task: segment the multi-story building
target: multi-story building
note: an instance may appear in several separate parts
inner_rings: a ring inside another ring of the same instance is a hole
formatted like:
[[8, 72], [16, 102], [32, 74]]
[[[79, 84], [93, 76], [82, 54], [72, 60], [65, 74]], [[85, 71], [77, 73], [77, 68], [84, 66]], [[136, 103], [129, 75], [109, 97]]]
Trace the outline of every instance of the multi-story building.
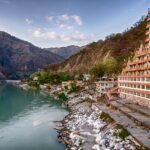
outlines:
[[118, 83], [119, 87], [120, 97], [128, 99], [141, 105], [148, 106], [150, 107], [150, 8], [148, 11], [147, 22], [147, 24], [146, 29], [147, 27], [146, 34], [146, 38], [144, 42], [136, 52], [132, 60], [129, 60], [126, 66], [123, 70], [121, 74], [118, 78]]
[[118, 83], [114, 78], [110, 78], [104, 77], [100, 79], [96, 82], [95, 81], [96, 89], [96, 90], [99, 94], [99, 96], [102, 96], [104, 94], [110, 89], [114, 87], [117, 87], [117, 83]]

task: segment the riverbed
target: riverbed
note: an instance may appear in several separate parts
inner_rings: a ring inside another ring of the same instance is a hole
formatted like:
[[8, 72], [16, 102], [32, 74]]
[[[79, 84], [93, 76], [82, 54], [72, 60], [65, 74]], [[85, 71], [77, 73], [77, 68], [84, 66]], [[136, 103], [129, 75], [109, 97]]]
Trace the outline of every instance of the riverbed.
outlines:
[[62, 118], [68, 114], [68, 112], [66, 109], [62, 108], [60, 103], [55, 100], [51, 97], [42, 95], [37, 91], [26, 91], [14, 86], [6, 84], [0, 84], [0, 150], [56, 150], [65, 150], [65, 145], [58, 143], [56, 130], [54, 129], [55, 125], [54, 121], [58, 121], [64, 119]]

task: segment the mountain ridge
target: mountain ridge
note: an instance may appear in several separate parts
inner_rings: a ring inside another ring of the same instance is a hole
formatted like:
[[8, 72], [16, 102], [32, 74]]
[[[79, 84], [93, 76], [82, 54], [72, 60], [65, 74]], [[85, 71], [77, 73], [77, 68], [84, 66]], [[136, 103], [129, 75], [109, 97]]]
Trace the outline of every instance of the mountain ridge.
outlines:
[[56, 54], [64, 58], [65, 59], [66, 59], [75, 54], [79, 52], [82, 47], [81, 47], [74, 45], [68, 45], [70, 46], [63, 47], [59, 47], [45, 48], [45, 50], [47, 50]]
[[54, 65], [50, 65], [50, 66], [45, 68], [45, 70], [50, 70], [54, 72], [73, 72], [71, 73], [89, 72], [96, 64], [104, 62], [106, 59], [111, 57], [115, 58], [117, 62], [118, 69], [120, 72], [125, 62], [139, 46], [144, 40], [145, 36], [146, 24], [146, 17], [142, 17], [139, 21], [134, 24], [131, 28], [124, 31], [125, 32], [110, 35], [105, 38], [105, 40], [99, 40], [98, 42], [94, 42], [90, 44], [89, 44], [78, 52], [64, 61], [58, 64]]
[[[39, 69], [43, 68], [45, 65], [57, 63], [63, 60], [63, 58], [53, 53], [42, 49], [36, 46], [29, 42], [22, 40], [3, 31], [0, 31], [0, 54], [1, 52], [0, 59], [0, 77], [1, 79], [6, 78], [15, 79], [23, 75], [18, 75], [24, 73], [28, 74], [31, 72], [37, 71]], [[16, 73], [17, 71], [18, 73], [18, 74]]]

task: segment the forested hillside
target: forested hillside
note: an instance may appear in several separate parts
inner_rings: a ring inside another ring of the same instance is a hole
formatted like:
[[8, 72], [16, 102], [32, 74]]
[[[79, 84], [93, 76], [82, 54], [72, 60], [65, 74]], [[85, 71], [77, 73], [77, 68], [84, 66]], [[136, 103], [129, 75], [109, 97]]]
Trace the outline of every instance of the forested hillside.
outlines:
[[133, 25], [130, 29], [126, 29], [123, 33], [113, 34], [109, 36], [108, 35], [104, 41], [100, 40], [98, 42], [94, 42], [88, 45], [84, 48], [78, 53], [72, 56], [68, 59], [61, 63], [54, 65], [52, 65], [44, 69], [59, 72], [63, 72], [67, 71], [75, 73], [85, 72], [89, 72], [92, 68], [96, 67], [106, 61], [107, 65], [110, 63], [116, 62], [115, 63], [113, 67], [115, 72], [119, 72], [122, 68], [124, 63], [130, 55], [131, 56], [134, 52], [144, 40], [145, 36], [146, 25], [146, 21], [145, 17], [142, 17], [138, 22]]

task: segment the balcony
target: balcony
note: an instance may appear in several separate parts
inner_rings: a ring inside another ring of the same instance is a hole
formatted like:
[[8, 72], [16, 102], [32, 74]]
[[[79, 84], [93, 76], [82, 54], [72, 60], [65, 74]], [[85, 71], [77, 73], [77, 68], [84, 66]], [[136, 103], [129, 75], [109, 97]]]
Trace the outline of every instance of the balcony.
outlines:
[[123, 72], [128, 72], [139, 71], [150, 70], [150, 66], [146, 67], [145, 67], [139, 66], [141, 67], [130, 68], [124, 69]]
[[147, 19], [147, 23], [148, 22], [150, 21], [150, 15]]
[[146, 27], [147, 29], [150, 28], [150, 24], [149, 21]]
[[148, 62], [150, 62], [150, 58], [148, 59], [146, 59], [133, 62], [128, 65], [132, 66], [130, 65], [140, 64]]
[[145, 42], [149, 42], [150, 40], [150, 38], [148, 37], [146, 37]]
[[142, 93], [145, 94], [150, 94], [150, 91], [149, 91], [145, 89], [138, 89], [127, 87], [123, 87], [121, 86], [118, 88], [123, 89], [129, 91]]
[[150, 50], [145, 50], [147, 51], [143, 51], [142, 53], [136, 55], [136, 57], [140, 57], [145, 55], [150, 54]]
[[149, 29], [146, 33], [147, 37], [148, 36], [150, 35], [150, 31]]
[[150, 83], [145, 81], [118, 81], [119, 83], [123, 84], [127, 84], [130, 85], [128, 84], [133, 85], [145, 85], [150, 86]]

